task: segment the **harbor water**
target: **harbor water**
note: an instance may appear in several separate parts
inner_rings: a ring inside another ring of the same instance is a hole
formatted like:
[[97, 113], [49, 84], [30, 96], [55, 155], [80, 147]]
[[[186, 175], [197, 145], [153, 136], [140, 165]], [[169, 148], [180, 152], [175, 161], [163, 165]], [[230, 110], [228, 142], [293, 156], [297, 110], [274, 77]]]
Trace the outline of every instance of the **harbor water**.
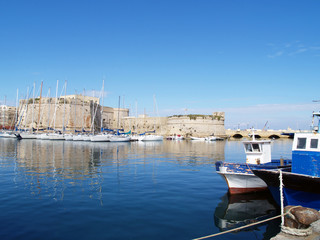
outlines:
[[[215, 162], [219, 160], [233, 162], [245, 162], [245, 155], [241, 141], [221, 141], [211, 142], [183, 141], [103, 143], [33, 140], [21, 140], [0, 138], [0, 236], [1, 240], [21, 239], [26, 240], [33, 239], [78, 239], [192, 239], [220, 232], [279, 214], [279, 208], [273, 201], [269, 194], [255, 194], [232, 196], [227, 195], [227, 184], [215, 171]], [[269, 239], [280, 231], [278, 219], [244, 230], [219, 236], [213, 239]], [[272, 142], [272, 158], [291, 158], [291, 140], [278, 139]]]

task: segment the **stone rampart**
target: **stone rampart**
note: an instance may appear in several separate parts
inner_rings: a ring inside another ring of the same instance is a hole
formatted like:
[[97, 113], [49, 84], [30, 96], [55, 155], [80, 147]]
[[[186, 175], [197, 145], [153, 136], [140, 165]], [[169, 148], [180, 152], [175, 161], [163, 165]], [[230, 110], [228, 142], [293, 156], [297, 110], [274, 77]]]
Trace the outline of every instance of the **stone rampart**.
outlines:
[[211, 115], [184, 115], [168, 117], [151, 117], [143, 116], [138, 118], [134, 117], [129, 117], [122, 119], [121, 124], [121, 128], [123, 128], [127, 131], [132, 130], [133, 132], [140, 133], [156, 130], [157, 134], [165, 136], [178, 135], [182, 135], [186, 137], [194, 136], [199, 137], [206, 137], [212, 135], [223, 137], [226, 137], [224, 126], [224, 113], [216, 112]]
[[216, 119], [211, 116], [201, 116], [193, 118], [189, 116], [184, 116], [180, 117], [169, 117], [167, 124], [167, 135], [183, 135], [186, 137], [194, 136], [195, 137], [204, 137], [212, 135], [225, 137], [224, 119]]

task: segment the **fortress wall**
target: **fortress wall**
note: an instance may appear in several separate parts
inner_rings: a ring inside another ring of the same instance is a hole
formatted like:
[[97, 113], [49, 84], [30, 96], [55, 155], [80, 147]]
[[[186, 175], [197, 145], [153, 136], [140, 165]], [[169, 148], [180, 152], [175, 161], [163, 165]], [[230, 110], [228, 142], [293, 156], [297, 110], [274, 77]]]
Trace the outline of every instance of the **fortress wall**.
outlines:
[[16, 107], [12, 107], [4, 105], [0, 106], [0, 129], [6, 128], [4, 129], [14, 128], [14, 123], [16, 111]]
[[168, 124], [167, 129], [168, 135], [183, 135], [187, 137], [191, 136], [198, 137], [204, 137], [212, 135], [219, 136], [226, 136], [225, 132], [224, 123], [224, 119], [215, 119], [209, 116], [203, 117], [197, 117], [194, 119], [187, 116], [183, 116], [181, 117], [170, 117], [168, 120]]
[[[80, 130], [82, 129], [82, 125], [86, 130], [89, 130], [91, 126], [91, 122], [92, 110], [90, 105], [81, 106], [82, 104], [58, 104], [55, 112], [55, 103], [45, 103], [40, 106], [41, 109], [39, 114], [39, 106], [37, 105], [33, 106], [29, 104], [27, 108], [24, 112], [20, 112], [21, 118], [20, 128], [31, 128], [31, 127], [40, 129], [49, 127], [54, 128], [58, 130], [62, 130], [63, 124], [67, 131]], [[32, 120], [32, 114], [33, 116], [33, 123]]]
[[[116, 109], [109, 107], [101, 107], [95, 99], [85, 98], [84, 99], [80, 96], [75, 98], [67, 98], [64, 104], [64, 99], [59, 99], [55, 112], [55, 98], [46, 98], [42, 99], [40, 105], [38, 99], [36, 104], [32, 104], [32, 99], [29, 99], [27, 105], [25, 100], [20, 100], [19, 113], [20, 128], [34, 128], [45, 129], [49, 127], [54, 128], [61, 131], [64, 125], [67, 132], [76, 130], [81, 131], [83, 127], [87, 131], [91, 130], [92, 121], [94, 120], [93, 126], [96, 132], [100, 132], [101, 120], [101, 110], [103, 110], [102, 117], [102, 127], [112, 129], [117, 128], [118, 122], [118, 111], [120, 119], [129, 115], [129, 109]], [[33, 115], [33, 121], [31, 120]]]
[[121, 128], [123, 128], [127, 131], [131, 130], [137, 133], [142, 133], [148, 131], [152, 131], [155, 129], [157, 134], [165, 136], [176, 135], [182, 135], [186, 137], [193, 136], [201, 137], [205, 137], [211, 135], [219, 136], [224, 137], [226, 136], [224, 125], [224, 113], [217, 112], [212, 115], [204, 115], [201, 117], [197, 117], [195, 118], [187, 116], [171, 117], [149, 117], [145, 116], [137, 118], [135, 117], [130, 117], [124, 118], [121, 122]]
[[130, 131], [140, 134], [148, 131], [152, 131], [156, 130], [156, 134], [162, 135], [166, 135], [166, 133], [167, 117], [150, 117], [143, 115], [137, 118], [135, 117], [127, 117], [122, 119], [121, 122], [121, 128], [125, 129], [125, 131]]

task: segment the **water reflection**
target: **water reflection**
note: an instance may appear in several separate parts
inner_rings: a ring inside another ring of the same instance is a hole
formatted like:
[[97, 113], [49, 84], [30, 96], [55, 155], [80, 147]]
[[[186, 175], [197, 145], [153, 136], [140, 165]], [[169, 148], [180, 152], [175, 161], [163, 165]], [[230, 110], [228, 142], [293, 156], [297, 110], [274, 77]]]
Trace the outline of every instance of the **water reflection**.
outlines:
[[[280, 212], [277, 205], [268, 191], [263, 193], [241, 194], [231, 195], [227, 193], [222, 197], [220, 202], [217, 206], [215, 210], [214, 217], [215, 226], [218, 227], [221, 232], [243, 226], [269, 218], [277, 215]], [[279, 230], [279, 225], [275, 221], [271, 221], [263, 224], [268, 226], [264, 235], [267, 236], [274, 236]], [[252, 227], [244, 229], [244, 231], [252, 231], [257, 229], [259, 225], [257, 225]]]
[[25, 140], [19, 141], [11, 139], [0, 139], [1, 143], [0, 164], [14, 164], [14, 181], [24, 183], [26, 189], [29, 189], [32, 195], [44, 195], [49, 196], [57, 200], [62, 200], [66, 193], [66, 189], [70, 190], [74, 186], [80, 186], [83, 192], [87, 192], [91, 198], [101, 198], [103, 180], [111, 176], [117, 178], [119, 185], [122, 172], [131, 172], [132, 166], [135, 172], [138, 165], [151, 165], [152, 180], [156, 182], [156, 169], [159, 163], [168, 162], [193, 168], [205, 164], [213, 164], [218, 160], [224, 160], [224, 155], [225, 141], [214, 142], [210, 143], [179, 141], [147, 142], [117, 143], [101, 143], [58, 141]]

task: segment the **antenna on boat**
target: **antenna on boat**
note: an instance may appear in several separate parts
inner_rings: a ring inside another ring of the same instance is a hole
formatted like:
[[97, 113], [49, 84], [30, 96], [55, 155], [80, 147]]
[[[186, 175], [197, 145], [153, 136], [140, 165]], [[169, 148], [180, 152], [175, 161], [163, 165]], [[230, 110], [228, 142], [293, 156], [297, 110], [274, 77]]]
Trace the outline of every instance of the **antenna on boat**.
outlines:
[[255, 141], [255, 139], [254, 128], [252, 128], [252, 140]]
[[[315, 132], [319, 133], [320, 129], [320, 113], [318, 110], [317, 112], [313, 112], [312, 123], [312, 127], [314, 131], [315, 129]], [[317, 116], [318, 118], [318, 127], [314, 127], [314, 117]], [[314, 100], [311, 102], [320, 102], [320, 100]]]

